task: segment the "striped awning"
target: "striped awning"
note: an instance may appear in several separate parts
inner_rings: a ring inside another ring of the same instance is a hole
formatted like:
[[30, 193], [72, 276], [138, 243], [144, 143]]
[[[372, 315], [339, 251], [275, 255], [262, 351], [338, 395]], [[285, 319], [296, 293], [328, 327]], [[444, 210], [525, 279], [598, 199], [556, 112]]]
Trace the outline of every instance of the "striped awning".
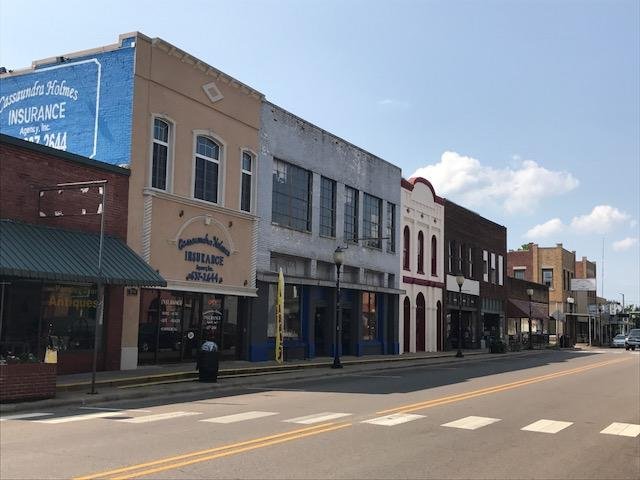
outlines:
[[2, 219], [0, 223], [0, 275], [60, 282], [64, 281], [88, 283], [96, 283], [100, 280], [105, 284], [128, 286], [166, 286], [166, 281], [151, 267], [122, 241], [112, 236], [104, 235], [101, 276], [98, 272], [99, 234], [81, 232], [28, 224]]
[[[529, 309], [530, 301], [509, 298], [507, 304], [507, 318], [529, 318]], [[531, 302], [531, 318], [541, 319], [545, 319], [549, 318], [549, 311], [548, 304], [537, 302]]]

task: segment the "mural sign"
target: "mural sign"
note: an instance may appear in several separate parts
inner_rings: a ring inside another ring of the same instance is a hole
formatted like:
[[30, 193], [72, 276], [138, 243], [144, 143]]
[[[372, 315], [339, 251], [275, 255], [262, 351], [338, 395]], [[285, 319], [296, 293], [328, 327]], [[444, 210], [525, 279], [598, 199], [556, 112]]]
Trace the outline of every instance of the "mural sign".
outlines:
[[134, 48], [124, 46], [116, 50], [45, 66], [39, 67], [25, 74], [7, 75], [0, 78], [0, 131], [5, 134], [46, 146], [114, 164], [129, 163], [133, 89], [134, 57]]

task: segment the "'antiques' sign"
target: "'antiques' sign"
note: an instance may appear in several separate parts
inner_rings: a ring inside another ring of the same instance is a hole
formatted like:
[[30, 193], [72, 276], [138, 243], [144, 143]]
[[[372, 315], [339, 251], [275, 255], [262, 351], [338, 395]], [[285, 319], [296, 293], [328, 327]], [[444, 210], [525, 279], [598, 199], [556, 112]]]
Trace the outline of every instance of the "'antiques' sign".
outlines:
[[[230, 250], [225, 246], [223, 241], [215, 236], [210, 238], [207, 233], [202, 237], [195, 237], [184, 239], [178, 239], [177, 246], [179, 250], [184, 250], [184, 261], [195, 264], [192, 271], [187, 274], [185, 278], [188, 281], [194, 281], [212, 283], [223, 283], [223, 278], [217, 271], [216, 267], [224, 266], [224, 258], [230, 256]], [[205, 251], [195, 250], [201, 245], [209, 246], [218, 251], [222, 255]]]

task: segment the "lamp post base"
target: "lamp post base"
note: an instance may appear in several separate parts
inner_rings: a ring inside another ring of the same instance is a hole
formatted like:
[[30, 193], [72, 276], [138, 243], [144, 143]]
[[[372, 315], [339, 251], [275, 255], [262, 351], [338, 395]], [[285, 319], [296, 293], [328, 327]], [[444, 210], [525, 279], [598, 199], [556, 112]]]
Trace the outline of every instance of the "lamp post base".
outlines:
[[333, 369], [339, 369], [343, 368], [343, 365], [341, 363], [339, 358], [335, 357], [333, 363], [331, 367]]
[[455, 356], [456, 358], [460, 358], [464, 357], [464, 356], [461, 350], [458, 350]]

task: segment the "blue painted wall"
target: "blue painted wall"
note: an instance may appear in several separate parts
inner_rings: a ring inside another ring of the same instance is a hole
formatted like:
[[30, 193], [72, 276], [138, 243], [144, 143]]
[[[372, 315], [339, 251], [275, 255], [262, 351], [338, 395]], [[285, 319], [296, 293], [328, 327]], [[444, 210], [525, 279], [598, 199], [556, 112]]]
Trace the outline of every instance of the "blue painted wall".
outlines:
[[133, 39], [124, 39], [119, 49], [48, 65], [41, 65], [28, 73], [0, 78], [0, 129], [2, 133], [112, 164], [126, 164], [130, 163], [135, 51]]

